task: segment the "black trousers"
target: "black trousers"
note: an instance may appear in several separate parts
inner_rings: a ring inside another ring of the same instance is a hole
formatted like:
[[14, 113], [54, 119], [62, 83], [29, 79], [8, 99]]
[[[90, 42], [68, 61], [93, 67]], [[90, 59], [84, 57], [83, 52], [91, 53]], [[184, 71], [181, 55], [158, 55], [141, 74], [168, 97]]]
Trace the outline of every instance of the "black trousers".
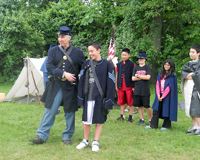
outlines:
[[[158, 110], [159, 111], [153, 110], [153, 116], [151, 122], [151, 126], [150, 124], [151, 128], [158, 128], [158, 126], [159, 118], [162, 117], [163, 102], [161, 102], [163, 101], [159, 102], [159, 106]], [[171, 128], [171, 120], [170, 122], [169, 117], [163, 117], [164, 121], [162, 127], [165, 128]]]

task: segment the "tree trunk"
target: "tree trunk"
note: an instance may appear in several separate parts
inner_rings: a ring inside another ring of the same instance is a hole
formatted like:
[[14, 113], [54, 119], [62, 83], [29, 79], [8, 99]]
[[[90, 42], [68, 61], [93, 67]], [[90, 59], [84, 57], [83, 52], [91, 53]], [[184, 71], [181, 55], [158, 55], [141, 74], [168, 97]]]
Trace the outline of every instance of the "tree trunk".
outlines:
[[[162, 33], [162, 23], [163, 13], [160, 13], [160, 15], [156, 17], [152, 18], [152, 20], [155, 24], [154, 28], [150, 28], [150, 35], [154, 45], [154, 47], [158, 53], [159, 52], [161, 51], [161, 47]], [[152, 61], [150, 61], [150, 62], [152, 69], [150, 82], [154, 84], [157, 76], [157, 72], [156, 71], [159, 66], [158, 65], [158, 64]], [[154, 57], [157, 59], [159, 59], [159, 57]]]

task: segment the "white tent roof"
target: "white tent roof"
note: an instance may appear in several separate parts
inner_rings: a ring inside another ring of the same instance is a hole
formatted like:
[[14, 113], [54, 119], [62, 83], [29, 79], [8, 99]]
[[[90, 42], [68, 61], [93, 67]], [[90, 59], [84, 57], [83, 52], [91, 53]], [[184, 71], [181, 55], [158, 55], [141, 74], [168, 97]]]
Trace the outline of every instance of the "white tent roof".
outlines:
[[[16, 97], [21, 97], [27, 95], [28, 95], [28, 87], [25, 87], [25, 83], [27, 82], [27, 67], [25, 66], [24, 66], [18, 78], [12, 88], [6, 96], [5, 99], [6, 100]], [[33, 58], [29, 58], [29, 62], [31, 69], [33, 73], [36, 84], [37, 87], [39, 91], [39, 95], [42, 95], [44, 91], [43, 77], [43, 73], [40, 70], [41, 67], [45, 59], [46, 58], [38, 58], [40, 59]], [[29, 89], [29, 95], [34, 95], [35, 97], [35, 88], [31, 74], [31, 72], [28, 64], [28, 73]]]

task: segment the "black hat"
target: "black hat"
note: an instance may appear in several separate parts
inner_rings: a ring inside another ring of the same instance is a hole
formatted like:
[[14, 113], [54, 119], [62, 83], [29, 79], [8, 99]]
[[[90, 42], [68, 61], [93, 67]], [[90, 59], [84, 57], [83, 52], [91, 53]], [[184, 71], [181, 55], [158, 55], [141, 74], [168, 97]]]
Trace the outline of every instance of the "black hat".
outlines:
[[59, 28], [58, 34], [64, 35], [68, 35], [71, 36], [71, 31], [68, 27], [64, 26], [63, 26]]
[[139, 57], [138, 55], [137, 59], [147, 59], [147, 56], [145, 51], [139, 51]]

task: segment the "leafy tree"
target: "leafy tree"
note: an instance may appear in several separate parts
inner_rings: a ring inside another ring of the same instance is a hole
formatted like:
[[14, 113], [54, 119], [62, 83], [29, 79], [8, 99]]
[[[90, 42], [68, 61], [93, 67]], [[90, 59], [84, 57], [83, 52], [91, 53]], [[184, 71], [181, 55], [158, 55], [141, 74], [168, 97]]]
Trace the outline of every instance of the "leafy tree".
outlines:
[[6, 11], [5, 15], [1, 14], [0, 19], [1, 26], [0, 27], [1, 32], [0, 47], [0, 59], [1, 57], [0, 66], [1, 70], [0, 71], [0, 75], [2, 78], [1, 77], [0, 81], [6, 81], [10, 82], [14, 81], [16, 77], [19, 73], [23, 65], [23, 58], [27, 55], [31, 57], [35, 57], [42, 56], [43, 54], [44, 39], [42, 34], [38, 31], [36, 31], [27, 23], [25, 17], [24, 19], [23, 13], [14, 11], [12, 14], [8, 11]]
[[138, 51], [143, 50], [147, 51], [148, 57], [148, 62], [152, 67], [152, 82], [154, 82], [161, 65], [165, 59], [170, 58], [174, 60], [176, 64], [176, 70], [179, 77], [182, 67], [185, 62], [184, 58], [188, 57], [188, 49], [193, 43], [197, 43], [200, 39], [199, 34], [199, 18], [200, 18], [198, 9], [200, 5], [198, 1], [188, 0], [169, 0], [150, 0], [152, 1], [146, 0], [131, 0], [126, 2], [122, 8], [121, 14], [123, 15], [123, 19], [117, 29], [116, 34], [117, 40], [116, 38], [117, 46], [121, 48], [126, 47], [130, 47], [133, 54], [133, 57], [137, 57]]

